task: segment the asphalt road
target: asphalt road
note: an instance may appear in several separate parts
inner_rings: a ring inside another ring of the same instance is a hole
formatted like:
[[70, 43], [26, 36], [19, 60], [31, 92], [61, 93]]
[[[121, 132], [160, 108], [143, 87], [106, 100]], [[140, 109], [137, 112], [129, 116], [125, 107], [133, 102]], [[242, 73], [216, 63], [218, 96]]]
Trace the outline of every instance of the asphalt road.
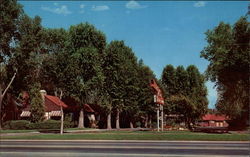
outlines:
[[249, 142], [224, 142], [188, 141], [85, 141], [87, 140], [75, 141], [67, 140], [61, 141], [51, 140], [47, 141], [43, 140], [40, 141], [36, 140], [12, 140], [14, 141], [6, 140], [0, 140], [0, 157], [21, 157], [19, 156], [27, 157], [45, 157], [56, 156], [60, 157], [67, 156], [72, 156], [76, 157], [81, 156], [101, 156], [112, 157], [116, 156], [118, 157], [122, 156], [131, 157], [146, 156], [144, 157], [171, 156], [195, 156], [199, 157], [206, 156], [249, 156]]

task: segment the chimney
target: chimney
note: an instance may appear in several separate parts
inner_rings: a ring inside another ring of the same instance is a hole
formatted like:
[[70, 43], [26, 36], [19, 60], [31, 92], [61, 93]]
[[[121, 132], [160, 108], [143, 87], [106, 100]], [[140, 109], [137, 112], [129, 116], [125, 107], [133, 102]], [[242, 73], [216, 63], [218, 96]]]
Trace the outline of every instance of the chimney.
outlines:
[[40, 90], [40, 93], [42, 97], [43, 101], [45, 101], [45, 95], [47, 95], [47, 94], [46, 90]]

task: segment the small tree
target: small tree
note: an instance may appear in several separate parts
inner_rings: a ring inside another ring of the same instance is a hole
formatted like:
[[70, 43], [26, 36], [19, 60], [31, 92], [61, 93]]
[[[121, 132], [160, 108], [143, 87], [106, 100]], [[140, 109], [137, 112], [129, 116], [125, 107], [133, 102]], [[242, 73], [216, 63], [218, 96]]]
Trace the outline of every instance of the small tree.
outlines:
[[44, 101], [40, 93], [40, 85], [39, 83], [35, 83], [31, 88], [30, 92], [31, 102], [31, 106], [30, 110], [31, 114], [31, 122], [38, 123], [36, 122], [40, 122], [44, 120], [45, 110], [44, 105]]

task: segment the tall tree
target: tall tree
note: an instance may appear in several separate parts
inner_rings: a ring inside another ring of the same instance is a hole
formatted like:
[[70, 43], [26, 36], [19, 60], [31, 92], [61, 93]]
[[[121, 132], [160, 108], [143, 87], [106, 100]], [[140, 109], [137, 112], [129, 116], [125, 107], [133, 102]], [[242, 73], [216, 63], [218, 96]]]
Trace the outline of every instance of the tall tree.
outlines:
[[188, 74], [189, 80], [188, 78], [189, 83], [187, 96], [188, 96], [194, 105], [195, 106], [195, 110], [193, 112], [192, 116], [194, 120], [198, 119], [199, 118], [206, 113], [208, 108], [207, 89], [205, 85], [205, 77], [201, 74], [200, 73], [198, 69], [195, 65], [189, 65], [186, 70]]
[[116, 109], [116, 125], [119, 129], [119, 114], [122, 110], [130, 113], [132, 120], [132, 112], [138, 110], [138, 104], [137, 106], [136, 96], [138, 89], [138, 83], [137, 78], [138, 80], [137, 69], [137, 59], [132, 51], [132, 49], [125, 45], [124, 41], [112, 41], [107, 47], [105, 55], [105, 58], [103, 66], [103, 72], [105, 77], [104, 86], [105, 92], [110, 98], [110, 105], [108, 105], [108, 123], [110, 123], [110, 116], [112, 108]]
[[150, 68], [144, 64], [142, 60], [139, 60], [138, 67], [139, 88], [139, 90], [137, 94], [138, 100], [138, 104], [140, 108], [140, 111], [142, 115], [145, 119], [144, 120], [144, 127], [148, 127], [152, 124], [149, 124], [150, 120], [150, 119], [155, 111], [155, 105], [153, 101], [153, 92], [150, 86], [149, 85], [150, 80], [152, 79], [156, 79], [155, 76]]
[[[94, 26], [87, 23], [82, 23], [77, 25], [70, 27], [69, 32], [69, 44], [67, 49], [70, 53], [74, 60], [78, 63], [78, 67], [75, 71], [77, 76], [75, 79], [77, 83], [75, 87], [71, 87], [76, 90], [73, 92], [76, 98], [80, 101], [82, 105], [86, 103], [92, 103], [97, 102], [98, 97], [97, 97], [102, 87], [103, 77], [101, 69], [102, 61], [102, 56], [105, 49], [106, 43], [106, 37], [102, 32], [97, 30]], [[80, 114], [81, 116], [79, 120], [83, 121], [84, 116], [83, 113], [83, 107]], [[84, 127], [84, 124], [79, 123], [79, 127]]]
[[167, 105], [166, 106], [166, 112], [169, 114], [176, 114], [183, 115], [183, 119], [186, 123], [186, 125], [190, 128], [190, 124], [193, 123], [205, 113], [207, 108], [208, 102], [206, 97], [207, 95], [207, 90], [205, 86], [205, 80], [203, 75], [199, 71], [197, 67], [193, 65], [188, 66], [185, 70], [183, 66], [179, 66], [175, 69], [172, 65], [168, 65], [164, 68], [161, 81], [165, 90], [165, 97]]
[[4, 99], [5, 94], [10, 87], [14, 79], [10, 79], [16, 77], [16, 70], [12, 71], [14, 72], [9, 72], [6, 67], [9, 62], [9, 59], [12, 58], [12, 57], [15, 52], [16, 44], [19, 40], [19, 36], [18, 25], [23, 14], [22, 5], [18, 4], [16, 0], [10, 0], [8, 1], [0, 0], [0, 20], [1, 18], [0, 27], [0, 79], [0, 128], [1, 130], [2, 118], [2, 103]]
[[123, 41], [113, 41], [107, 46], [105, 54], [105, 59], [103, 65], [103, 72], [105, 77], [104, 84], [104, 89], [103, 93], [109, 96], [109, 102], [103, 107], [107, 109], [107, 128], [111, 130], [111, 112], [113, 107], [117, 109], [117, 124], [117, 128], [119, 128], [119, 124], [118, 126], [119, 120], [119, 113], [123, 107], [120, 105], [124, 105], [123, 99], [124, 95], [124, 70], [123, 66], [125, 66], [125, 62], [124, 53], [126, 51], [126, 47]]
[[207, 78], [216, 83], [217, 89], [219, 95], [216, 106], [218, 110], [225, 114], [229, 116], [233, 119], [237, 121], [236, 125], [245, 126], [248, 120], [249, 110], [249, 76], [250, 78], [249, 65], [250, 65], [249, 54], [250, 29], [249, 24], [247, 17], [242, 17], [232, 26], [223, 22], [222, 22], [216, 27], [212, 30], [209, 30], [205, 33], [208, 44], [201, 52], [201, 57], [207, 59], [210, 63], [208, 67], [206, 72]]

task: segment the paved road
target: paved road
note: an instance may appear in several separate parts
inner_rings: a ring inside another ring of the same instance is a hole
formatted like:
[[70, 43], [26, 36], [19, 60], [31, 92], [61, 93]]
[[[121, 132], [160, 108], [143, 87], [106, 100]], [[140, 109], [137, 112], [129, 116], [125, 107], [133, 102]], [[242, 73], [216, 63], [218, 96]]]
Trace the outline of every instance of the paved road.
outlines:
[[44, 141], [31, 140], [33, 141], [23, 140], [1, 140], [0, 145], [0, 156], [3, 157], [7, 156], [12, 157], [22, 156], [25, 157], [31, 157], [68, 156], [72, 156], [76, 157], [81, 156], [103, 156], [112, 157], [116, 156], [118, 157], [123, 156], [130, 157], [149, 156], [147, 157], [168, 156], [220, 156], [218, 157], [227, 156], [249, 156], [249, 142], [200, 142], [190, 141], [192, 142], [184, 141], [181, 142], [177, 141], [88, 141], [84, 140], [80, 141], [72, 141], [68, 140], [60, 141], [56, 141], [52, 140], [48, 141], [42, 140]]

